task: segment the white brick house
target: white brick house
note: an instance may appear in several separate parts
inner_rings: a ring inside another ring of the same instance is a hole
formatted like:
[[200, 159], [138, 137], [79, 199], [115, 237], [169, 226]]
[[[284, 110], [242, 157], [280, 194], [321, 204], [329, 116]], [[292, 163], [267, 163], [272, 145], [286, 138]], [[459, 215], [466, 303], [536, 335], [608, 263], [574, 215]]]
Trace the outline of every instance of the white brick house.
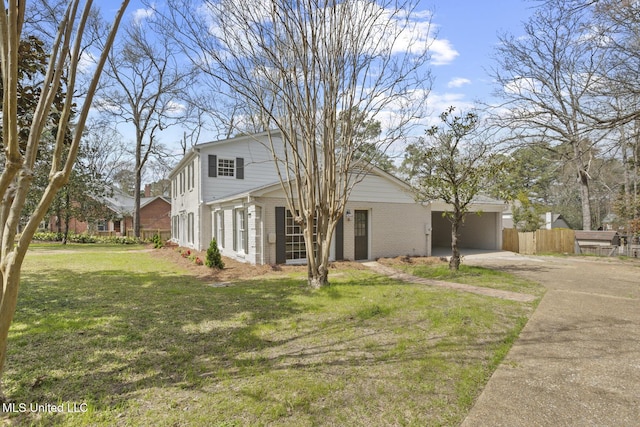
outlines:
[[[268, 134], [264, 133], [196, 145], [180, 162], [170, 175], [172, 182], [172, 240], [182, 246], [203, 250], [208, 247], [211, 239], [215, 237], [223, 255], [253, 264], [271, 264], [304, 262], [306, 255], [303, 237], [286, 206], [271, 152], [268, 146]], [[408, 184], [379, 169], [375, 169], [355, 186], [346, 207], [346, 211], [335, 232], [331, 252], [331, 259], [360, 260], [402, 255], [426, 256], [431, 254], [432, 236], [432, 205], [416, 203]]]

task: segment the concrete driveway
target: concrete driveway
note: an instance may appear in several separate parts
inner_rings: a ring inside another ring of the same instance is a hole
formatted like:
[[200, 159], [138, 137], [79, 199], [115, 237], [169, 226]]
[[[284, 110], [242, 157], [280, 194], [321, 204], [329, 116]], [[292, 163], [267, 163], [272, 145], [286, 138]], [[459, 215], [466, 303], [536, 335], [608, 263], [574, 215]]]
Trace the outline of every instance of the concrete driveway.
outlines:
[[466, 255], [463, 263], [498, 268], [543, 283], [548, 290], [540, 304], [509, 353], [492, 377], [462, 426], [640, 426], [640, 261], [622, 261], [615, 259], [540, 257], [523, 256], [504, 252]]

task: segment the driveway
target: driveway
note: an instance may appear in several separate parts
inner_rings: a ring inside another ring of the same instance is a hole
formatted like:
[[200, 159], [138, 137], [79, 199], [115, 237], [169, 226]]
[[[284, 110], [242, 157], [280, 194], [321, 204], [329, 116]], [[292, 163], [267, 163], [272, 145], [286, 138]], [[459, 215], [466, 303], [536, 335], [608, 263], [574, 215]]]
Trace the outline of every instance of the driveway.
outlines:
[[464, 263], [501, 269], [543, 283], [548, 290], [508, 355], [492, 377], [462, 426], [640, 426], [640, 261], [622, 261], [615, 259], [543, 257], [523, 256], [503, 252], [469, 255], [464, 258]]

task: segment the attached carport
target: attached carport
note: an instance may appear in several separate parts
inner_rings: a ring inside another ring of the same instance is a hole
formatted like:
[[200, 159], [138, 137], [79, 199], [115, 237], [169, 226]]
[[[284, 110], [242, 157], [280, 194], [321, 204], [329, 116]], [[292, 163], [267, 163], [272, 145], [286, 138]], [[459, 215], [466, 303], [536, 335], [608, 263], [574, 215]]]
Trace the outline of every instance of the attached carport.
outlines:
[[[506, 206], [504, 202], [487, 197], [482, 196], [476, 198], [471, 206], [471, 212], [465, 216], [459, 240], [459, 249], [502, 250], [502, 213]], [[444, 247], [451, 248], [451, 224], [447, 218], [443, 216], [444, 212], [451, 211], [451, 206], [443, 202], [431, 202], [431, 226], [432, 230], [431, 237], [431, 248]]]

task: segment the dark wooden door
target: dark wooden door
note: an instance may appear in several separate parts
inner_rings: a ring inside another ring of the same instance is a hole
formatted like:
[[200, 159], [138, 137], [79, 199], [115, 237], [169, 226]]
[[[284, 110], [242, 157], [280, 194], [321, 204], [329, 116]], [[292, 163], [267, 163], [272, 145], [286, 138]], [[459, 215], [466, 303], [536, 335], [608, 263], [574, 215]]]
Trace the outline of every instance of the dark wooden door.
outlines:
[[368, 249], [368, 211], [364, 210], [356, 210], [354, 217], [354, 230], [355, 260], [365, 260], [369, 258]]

